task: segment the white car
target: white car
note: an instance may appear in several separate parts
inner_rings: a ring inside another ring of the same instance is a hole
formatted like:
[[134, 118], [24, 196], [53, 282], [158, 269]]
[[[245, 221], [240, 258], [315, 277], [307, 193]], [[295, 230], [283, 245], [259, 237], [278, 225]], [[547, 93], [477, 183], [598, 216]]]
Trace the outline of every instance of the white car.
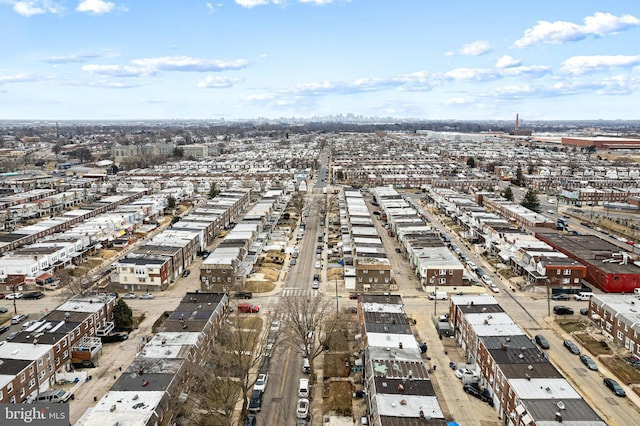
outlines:
[[280, 320], [273, 320], [270, 327], [270, 332], [275, 332], [279, 331], [280, 327]]
[[256, 390], [263, 392], [265, 391], [268, 380], [268, 375], [266, 374], [259, 374], [257, 379], [254, 385], [253, 389]]
[[455, 372], [456, 377], [462, 379], [463, 377], [468, 378], [477, 379], [479, 378], [478, 373], [475, 372], [467, 368], [460, 368], [462, 369], [457, 369]]
[[493, 283], [491, 283], [490, 286], [490, 290], [495, 293], [499, 293], [500, 291], [497, 285]]
[[487, 275], [486, 274], [481, 276], [481, 280], [485, 283], [491, 286], [492, 282], [491, 278]]
[[308, 417], [309, 407], [309, 400], [305, 398], [303, 398], [298, 400], [297, 409], [297, 410], [296, 414], [298, 418], [304, 419]]
[[316, 261], [315, 264], [315, 268], [320, 269], [322, 268], [322, 264], [321, 261]]
[[23, 295], [23, 294], [19, 292], [14, 292], [16, 293], [11, 293], [6, 295], [5, 299], [10, 300], [17, 299], [21, 299]]
[[134, 293], [126, 293], [122, 295], [121, 298], [126, 299], [134, 299], [136, 298], [136, 294]]
[[470, 261], [469, 261], [466, 263], [470, 270], [471, 268], [472, 272], [474, 270], [478, 267], [477, 266], [474, 262]]
[[154, 294], [148, 293], [140, 295], [139, 299], [153, 299], [155, 298]]

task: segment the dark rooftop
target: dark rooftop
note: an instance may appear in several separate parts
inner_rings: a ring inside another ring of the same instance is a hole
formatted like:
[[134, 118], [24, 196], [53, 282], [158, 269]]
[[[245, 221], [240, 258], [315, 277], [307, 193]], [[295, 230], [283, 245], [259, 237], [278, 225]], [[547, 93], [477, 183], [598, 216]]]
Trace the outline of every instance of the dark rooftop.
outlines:
[[436, 396], [436, 394], [431, 380], [415, 380], [393, 379], [381, 377], [375, 377], [375, 381], [376, 393], [381, 394], [413, 395], [424, 396]]

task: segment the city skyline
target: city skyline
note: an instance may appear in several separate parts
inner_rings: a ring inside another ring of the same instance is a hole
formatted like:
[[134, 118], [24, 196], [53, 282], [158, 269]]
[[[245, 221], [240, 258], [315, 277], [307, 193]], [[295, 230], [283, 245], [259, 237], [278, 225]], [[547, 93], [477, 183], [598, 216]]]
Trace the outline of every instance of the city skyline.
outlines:
[[510, 120], [519, 112], [521, 120], [637, 119], [640, 54], [635, 50], [640, 24], [640, 4], [627, 0], [604, 5], [597, 1], [516, 3], [504, 1], [476, 2], [305, 0], [262, 0], [159, 2], [85, 0], [0, 0], [0, 26], [4, 41], [5, 60], [0, 68], [0, 116], [5, 119], [90, 120], [151, 119], [234, 119], [329, 116], [350, 113], [363, 116], [428, 119]]

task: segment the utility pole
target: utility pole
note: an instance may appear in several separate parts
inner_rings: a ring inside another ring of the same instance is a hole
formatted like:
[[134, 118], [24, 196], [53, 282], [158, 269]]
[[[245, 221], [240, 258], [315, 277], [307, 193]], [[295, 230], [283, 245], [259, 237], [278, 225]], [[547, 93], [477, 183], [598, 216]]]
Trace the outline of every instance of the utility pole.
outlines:
[[547, 277], [546, 281], [547, 293], [547, 308], [548, 312], [547, 316], [549, 317], [551, 316], [550, 299], [550, 281]]

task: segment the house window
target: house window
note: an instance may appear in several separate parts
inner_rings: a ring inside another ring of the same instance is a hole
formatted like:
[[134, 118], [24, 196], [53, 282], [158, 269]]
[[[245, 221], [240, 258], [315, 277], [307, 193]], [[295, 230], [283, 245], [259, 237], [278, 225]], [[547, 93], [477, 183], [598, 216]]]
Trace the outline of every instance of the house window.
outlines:
[[571, 270], [567, 269], [564, 269], [563, 274], [566, 275], [571, 275]]
[[383, 275], [385, 272], [385, 270], [381, 270], [379, 271], [380, 275]]
[[366, 269], [365, 268], [362, 272], [364, 273], [362, 274], [368, 274], [368, 270]]
[[42, 359], [39, 359], [38, 362], [38, 367], [42, 367], [43, 365], [44, 364]]
[[448, 273], [449, 271], [449, 275], [453, 275], [453, 270], [449, 270]]
[[612, 327], [611, 323], [607, 323], [606, 325], [606, 329], [607, 331], [611, 331]]
[[358, 282], [362, 283], [360, 282], [362, 282], [362, 278], [360, 275], [358, 278]]
[[446, 278], [439, 278], [439, 284], [444, 285], [442, 284], [446, 284], [447, 280]]
[[617, 334], [617, 338], [621, 340], [623, 339], [623, 335], [622, 331], [618, 331]]
[[13, 390], [13, 384], [11, 383], [9, 383], [7, 387], [7, 390], [10, 394]]
[[30, 389], [34, 387], [36, 382], [36, 380], [35, 379], [31, 379], [29, 382], [29, 387]]
[[43, 370], [41, 371], [40, 371], [39, 375], [38, 375], [40, 379], [43, 379], [46, 373], [46, 372], [47, 371]]
[[231, 283], [231, 277], [228, 277], [227, 280], [228, 283]]
[[562, 278], [562, 284], [570, 284], [570, 278]]
[[26, 375], [27, 374], [23, 373], [21, 375], [21, 382], [25, 382], [26, 380]]
[[68, 358], [68, 351], [64, 351], [63, 356], [65, 359]]
[[60, 364], [60, 360], [58, 357], [55, 359], [55, 364], [57, 368]]

